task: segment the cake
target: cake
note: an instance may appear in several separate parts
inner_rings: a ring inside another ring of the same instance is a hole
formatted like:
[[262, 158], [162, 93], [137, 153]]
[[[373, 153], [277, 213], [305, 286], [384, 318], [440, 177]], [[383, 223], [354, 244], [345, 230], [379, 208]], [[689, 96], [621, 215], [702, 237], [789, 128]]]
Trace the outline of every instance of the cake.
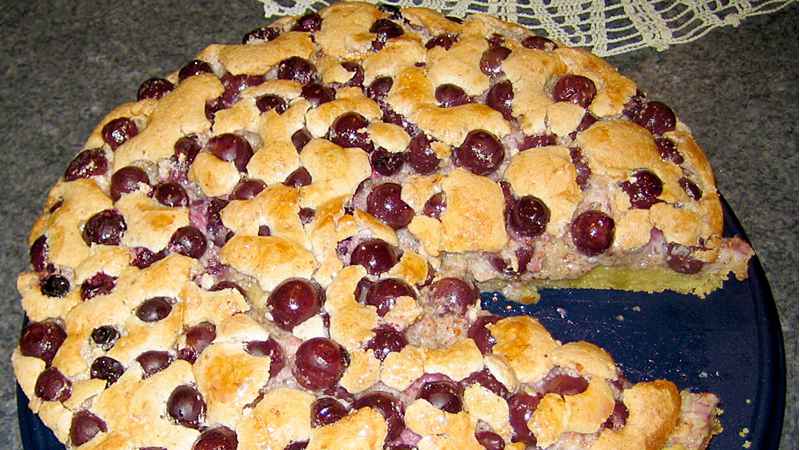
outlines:
[[558, 342], [533, 316], [497, 317], [479, 309], [479, 291], [499, 288], [524, 301], [539, 287], [617, 288], [650, 292], [669, 290], [703, 296], [721, 287], [730, 274], [744, 280], [752, 250], [740, 237], [722, 237], [722, 209], [709, 162], [687, 128], [666, 104], [651, 99], [603, 60], [484, 14], [456, 20], [431, 10], [344, 2], [298, 17], [285, 17], [245, 35], [241, 44], [211, 44], [177, 72], [142, 82], [136, 100], [120, 105], [103, 117], [50, 193], [29, 237], [31, 269], [18, 277], [18, 288], [29, 322], [12, 357], [15, 374], [34, 411], [69, 449], [525, 449], [704, 449], [720, 430], [716, 395], [682, 390], [666, 379], [629, 383], [608, 352], [589, 342]]

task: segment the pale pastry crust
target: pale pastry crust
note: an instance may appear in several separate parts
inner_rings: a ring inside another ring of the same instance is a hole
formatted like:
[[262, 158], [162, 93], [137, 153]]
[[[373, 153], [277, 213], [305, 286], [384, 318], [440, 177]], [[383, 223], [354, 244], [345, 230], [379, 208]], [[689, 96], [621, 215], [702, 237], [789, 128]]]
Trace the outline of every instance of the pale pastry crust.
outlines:
[[[700, 264], [701, 272], [680, 280], [744, 276], [752, 250], [739, 238], [722, 238], [722, 209], [709, 161], [683, 122], [664, 132], [646, 128], [637, 106], [649, 103], [633, 82], [598, 57], [555, 41], [544, 50], [530, 48], [527, 29], [480, 13], [458, 22], [426, 8], [394, 8], [346, 0], [307, 16], [278, 19], [242, 44], [212, 44], [195, 56], [214, 72], [189, 75], [176, 71], [164, 77], [175, 87], [160, 98], [125, 103], [106, 114], [88, 136], [83, 153], [53, 187], [27, 239], [34, 270], [21, 273], [16, 282], [30, 329], [46, 324], [52, 343], [29, 332], [10, 357], [14, 373], [33, 410], [69, 449], [106, 450], [149, 448], [192, 449], [207, 428], [227, 426], [243, 449], [279, 449], [308, 441], [307, 449], [380, 449], [407, 443], [419, 449], [482, 450], [475, 432], [489, 431], [502, 437], [506, 449], [524, 450], [511, 425], [511, 395], [526, 394], [539, 401], [526, 424], [540, 447], [655, 450], [688, 442], [701, 450], [718, 431], [715, 395], [682, 391], [665, 379], [629, 384], [609, 353], [588, 341], [560, 343], [532, 316], [507, 317], [486, 325], [490, 346], [479, 346], [469, 330], [482, 315], [478, 302], [464, 306], [434, 291], [441, 278], [520, 283], [577, 279], [596, 268], [614, 266], [668, 269], [671, 250], [690, 256], [689, 270]], [[342, 365], [331, 387], [304, 386], [299, 348], [311, 339], [331, 339], [342, 352], [319, 364]], [[600, 255], [588, 256], [578, 251], [572, 224], [586, 210], [599, 210], [615, 221], [612, 244]], [[289, 279], [304, 279], [319, 289], [312, 303], [300, 292], [289, 307], [302, 318], [290, 327], [276, 324], [282, 294], [274, 289]], [[174, 418], [170, 398], [178, 386], [195, 388], [203, 402], [196, 429]], [[548, 216], [540, 234], [519, 229], [519, 198], [532, 195], [544, 205]], [[589, 102], [558, 100], [556, 84], [566, 75], [587, 77], [597, 90]], [[637, 171], [651, 171], [662, 185], [652, 204], [642, 208], [628, 191]], [[395, 431], [377, 407], [353, 408], [360, 398], [377, 393], [395, 400], [406, 427]], [[103, 429], [83, 445], [73, 444], [72, 419], [86, 410], [103, 421]], [[311, 418], [316, 400], [334, 396], [348, 414], [322, 427]], [[246, 140], [254, 152], [245, 166], [234, 148], [208, 148], [209, 139], [230, 132]], [[45, 400], [42, 374], [58, 371], [70, 384], [57, 400]], [[458, 398], [444, 411], [425, 398], [429, 383], [443, 383]], [[469, 165], [493, 158], [494, 142], [474, 142], [476, 129], [496, 136], [503, 153], [489, 173]], [[181, 206], [173, 207], [153, 187], [166, 182], [181, 186]], [[147, 178], [129, 186], [112, 176], [127, 165], [143, 170]], [[346, 113], [359, 113], [367, 121], [357, 130], [330, 128]], [[491, 100], [499, 83], [511, 84], [510, 111]], [[129, 118], [138, 132], [110, 136], [109, 122]], [[498, 67], [487, 67], [484, 55], [498, 45], [510, 50]], [[399, 199], [370, 195], [383, 182], [401, 185]], [[87, 223], [101, 211], [115, 211], [125, 223], [100, 221], [87, 230]], [[569, 377], [584, 390], [561, 392], [558, 377]], [[200, 233], [177, 243], [176, 231], [187, 226]], [[311, 82], [323, 85], [325, 98], [316, 98]], [[140, 356], [159, 351], [155, 364]], [[616, 417], [623, 405], [628, 418]]]

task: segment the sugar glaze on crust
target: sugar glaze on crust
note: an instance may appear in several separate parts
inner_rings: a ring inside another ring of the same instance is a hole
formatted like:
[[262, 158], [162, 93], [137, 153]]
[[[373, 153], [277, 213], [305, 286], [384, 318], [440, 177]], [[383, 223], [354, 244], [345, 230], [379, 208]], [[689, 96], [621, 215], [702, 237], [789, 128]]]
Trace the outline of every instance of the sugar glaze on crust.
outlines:
[[577, 279], [600, 266], [668, 270], [677, 277], [744, 278], [751, 248], [739, 238], [721, 238], [722, 210], [709, 163], [687, 129], [664, 103], [649, 101], [632, 82], [596, 56], [531, 35], [526, 29], [480, 14], [456, 21], [424, 8], [395, 9], [347, 1], [298, 18], [287, 17], [247, 34], [242, 45], [210, 45], [178, 72], [142, 83], [137, 100], [117, 107], [102, 120], [51, 192], [29, 238], [32, 270], [18, 276], [18, 289], [30, 323], [11, 359], [31, 407], [69, 448], [92, 449], [384, 449], [703, 449], [719, 430], [716, 395], [679, 390], [669, 380], [629, 383], [606, 351], [588, 342], [559, 343], [534, 317], [492, 318], [478, 308], [476, 282]]

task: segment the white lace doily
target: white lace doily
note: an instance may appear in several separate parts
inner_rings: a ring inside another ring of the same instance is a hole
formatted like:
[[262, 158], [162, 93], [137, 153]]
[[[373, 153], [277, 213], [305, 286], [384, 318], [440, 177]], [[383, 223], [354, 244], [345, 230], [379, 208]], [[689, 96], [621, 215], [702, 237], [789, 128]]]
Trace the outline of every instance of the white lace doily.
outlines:
[[[737, 26], [746, 17], [774, 12], [789, 4], [795, 0], [695, 0], [651, 0], [645, 1], [625, 0], [382, 0], [383, 3], [401, 6], [424, 6], [439, 10], [456, 17], [464, 17], [467, 13], [480, 12], [488, 13], [526, 26], [534, 32], [572, 45], [590, 48], [596, 55], [605, 56], [619, 54], [646, 47], [664, 50], [673, 44], [690, 42], [701, 37], [717, 27], [728, 25]], [[309, 9], [319, 9], [330, 4], [334, 0], [301, 1], [287, 0], [260, 0], [264, 5], [266, 17], [302, 14]]]

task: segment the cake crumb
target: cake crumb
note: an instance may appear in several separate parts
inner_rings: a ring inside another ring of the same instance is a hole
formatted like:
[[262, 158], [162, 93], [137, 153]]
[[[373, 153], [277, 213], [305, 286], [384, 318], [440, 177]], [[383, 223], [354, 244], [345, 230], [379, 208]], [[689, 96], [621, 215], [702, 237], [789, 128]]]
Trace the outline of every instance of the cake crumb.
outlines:
[[746, 404], [748, 404], [748, 405], [752, 403], [751, 398], [750, 400], [749, 398], [745, 400]]
[[567, 313], [567, 312], [564, 308], [558, 307], [556, 310], [562, 319], [566, 319]]
[[615, 316], [615, 319], [618, 321], [623, 321], [625, 320], [623, 315], [620, 314], [620, 315]]
[[751, 447], [751, 441], [747, 440], [743, 443], [742, 447], [748, 449]]
[[699, 378], [704, 378], [702, 379], [708, 378], [708, 373], [704, 371], [703, 371], [698, 374]]
[[749, 430], [746, 426], [739, 431], [739, 436], [743, 438], [749, 434]]
[[632, 307], [632, 310], [636, 312], [641, 312], [641, 310], [640, 306], [637, 305]]

